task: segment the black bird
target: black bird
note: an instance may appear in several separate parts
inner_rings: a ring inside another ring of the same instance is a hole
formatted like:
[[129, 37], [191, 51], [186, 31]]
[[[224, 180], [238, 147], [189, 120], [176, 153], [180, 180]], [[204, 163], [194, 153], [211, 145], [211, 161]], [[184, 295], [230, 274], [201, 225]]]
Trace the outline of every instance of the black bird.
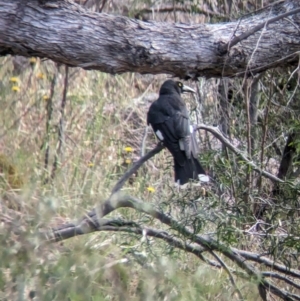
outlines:
[[147, 124], [151, 125], [158, 139], [163, 142], [166, 147], [171, 153], [174, 159], [175, 182], [182, 186], [192, 180], [199, 180], [204, 182], [208, 182], [209, 178], [197, 159], [198, 149], [195, 135], [193, 132], [193, 128], [190, 124], [189, 116], [185, 103], [181, 97], [181, 93], [188, 92], [196, 93], [192, 88], [191, 88], [178, 81], [168, 80], [162, 84], [159, 93], [159, 98], [151, 104], [147, 116]]

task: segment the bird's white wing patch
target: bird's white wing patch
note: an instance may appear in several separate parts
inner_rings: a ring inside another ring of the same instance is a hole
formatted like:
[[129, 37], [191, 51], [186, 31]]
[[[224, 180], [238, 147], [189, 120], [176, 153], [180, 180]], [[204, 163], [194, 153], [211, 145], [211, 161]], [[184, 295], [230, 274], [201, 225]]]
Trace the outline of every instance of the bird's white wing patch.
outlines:
[[199, 174], [198, 177], [200, 182], [209, 182], [210, 180], [208, 176], [204, 174]]
[[194, 129], [192, 125], [190, 125], [190, 133], [193, 133]]
[[164, 138], [160, 130], [157, 130], [155, 133], [157, 137], [161, 142], [162, 140], [163, 142]]

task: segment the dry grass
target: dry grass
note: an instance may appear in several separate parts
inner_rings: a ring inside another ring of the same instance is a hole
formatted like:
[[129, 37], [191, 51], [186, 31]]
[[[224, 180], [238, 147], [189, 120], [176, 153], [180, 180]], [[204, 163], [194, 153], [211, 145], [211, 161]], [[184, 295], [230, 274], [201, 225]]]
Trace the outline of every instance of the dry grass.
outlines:
[[[1, 241], [4, 247], [1, 252], [0, 277], [0, 300], [26, 300], [32, 289], [38, 296], [38, 300], [87, 300], [117, 300], [219, 300], [238, 299], [225, 272], [209, 268], [194, 257], [154, 239], [146, 241], [132, 234], [109, 233], [103, 232], [71, 239], [58, 244], [41, 244], [37, 232], [80, 218], [83, 214], [108, 197], [114, 184], [129, 166], [141, 156], [142, 142], [146, 125], [146, 113], [151, 102], [156, 98], [158, 89], [165, 76], [143, 76], [130, 74], [115, 76], [77, 69], [70, 69], [64, 124], [64, 143], [54, 179], [46, 184], [42, 183], [51, 173], [58, 143], [58, 129], [65, 74], [64, 68], [57, 69], [54, 63], [37, 61], [17, 75], [13, 74], [12, 58], [3, 58], [1, 62], [1, 81], [0, 101], [1, 105], [0, 158], [7, 160], [21, 179], [19, 187], [12, 185], [6, 173], [0, 174], [5, 184], [0, 186], [2, 202], [1, 209]], [[263, 251], [260, 240], [245, 238], [239, 230], [248, 227], [249, 223], [241, 220], [223, 224], [227, 220], [235, 217], [232, 210], [236, 205], [232, 196], [224, 193], [220, 199], [216, 199], [215, 190], [221, 182], [224, 192], [228, 191], [234, 170], [219, 175], [213, 189], [204, 197], [202, 191], [194, 191], [194, 195], [174, 189], [173, 182], [172, 159], [166, 149], [145, 164], [134, 178], [125, 185], [124, 190], [146, 202], [150, 202], [184, 223], [201, 225], [199, 229], [201, 233], [217, 232], [221, 225], [223, 238], [232, 245], [254, 251]], [[217, 115], [218, 109], [213, 101], [216, 96], [215, 82], [201, 80], [199, 84], [206, 114], [200, 119], [196, 110], [192, 116], [195, 120], [213, 123]], [[222, 164], [226, 164], [219, 151], [220, 144], [212, 137], [201, 132], [201, 147], [210, 163], [209, 169], [217, 171]], [[120, 209], [115, 212], [115, 216], [145, 224], [161, 229], [165, 227], [143, 214], [127, 209]], [[258, 300], [256, 285], [238, 279], [237, 284], [241, 289], [245, 300]], [[50, 100], [51, 85], [54, 75], [56, 79], [52, 101], [53, 109], [48, 135], [46, 130], [47, 114], [46, 108]], [[145, 150], [151, 149], [156, 142], [150, 129]], [[197, 216], [189, 204], [190, 199], [199, 198]], [[239, 186], [239, 177], [245, 177], [242, 167], [234, 177], [235, 185]], [[49, 145], [49, 163], [45, 169], [45, 152]], [[195, 99], [187, 97], [188, 105], [192, 110], [195, 105]], [[154, 193], [148, 190], [149, 185], [155, 189]]]
[[[35, 291], [35, 300], [229, 300], [239, 300], [224, 270], [214, 269], [199, 261], [196, 257], [171, 247], [156, 239], [145, 240], [133, 234], [102, 232], [81, 236], [56, 244], [44, 244], [39, 238], [39, 232], [79, 218], [96, 205], [108, 197], [113, 186], [128, 167], [141, 156], [143, 138], [146, 125], [146, 113], [150, 103], [156, 98], [159, 87], [166, 76], [128, 74], [116, 76], [78, 69], [70, 69], [64, 121], [64, 142], [53, 182], [43, 183], [51, 174], [58, 143], [58, 132], [65, 74], [64, 66], [59, 68], [52, 62], [38, 60], [32, 63], [26, 59], [20, 64], [27, 66], [21, 71], [14, 70], [12, 57], [0, 58], [0, 196], [1, 200], [0, 217], [0, 241], [2, 245], [0, 252], [0, 300], [29, 300]], [[203, 196], [201, 191], [193, 191], [194, 195], [174, 189], [173, 182], [172, 159], [166, 149], [146, 163], [123, 189], [133, 195], [160, 208], [174, 217], [190, 225], [197, 222], [201, 233], [219, 233], [228, 244], [255, 252], [263, 252], [270, 247], [263, 239], [246, 236], [241, 232], [255, 222], [253, 216], [237, 219], [234, 210], [244, 210], [243, 196], [246, 173], [248, 169], [231, 154], [223, 155], [219, 141], [202, 131], [200, 137], [203, 164], [212, 172], [216, 182], [207, 189], [207, 195]], [[202, 108], [196, 107], [191, 116], [194, 122], [219, 123], [218, 81], [201, 79], [198, 84], [201, 94]], [[245, 134], [244, 112], [239, 105], [230, 104], [231, 135], [242, 149], [246, 144], [241, 142]], [[119, 209], [112, 214], [118, 217], [161, 229], [167, 228], [144, 214], [128, 209]], [[257, 283], [237, 279], [237, 285], [241, 290], [245, 300], [258, 300]], [[187, 14], [181, 15], [170, 13], [155, 16], [161, 21], [171, 21], [176, 17], [178, 21], [203, 22], [203, 16]], [[51, 85], [55, 76], [56, 80], [52, 102], [53, 110], [47, 134], [47, 108], [51, 94]], [[13, 167], [18, 178], [17, 185], [3, 169], [3, 160]], [[156, 142], [150, 129], [147, 140], [146, 151], [152, 148]], [[189, 202], [195, 195], [199, 197], [197, 216]], [[188, 107], [193, 110], [198, 101], [187, 95]], [[275, 114], [270, 121], [270, 127], [280, 126]], [[45, 169], [45, 153], [49, 145], [49, 163]], [[286, 216], [281, 211], [274, 219], [274, 224]], [[233, 185], [238, 193], [234, 197], [229, 193]], [[265, 191], [269, 191], [270, 181], [264, 180]], [[278, 140], [279, 146], [284, 145], [284, 138]], [[241, 91], [241, 83], [237, 81], [237, 91]], [[154, 194], [148, 190], [149, 185], [155, 189]], [[114, 11], [123, 10], [120, 4]], [[275, 160], [275, 174], [279, 160]], [[125, 151], [128, 146], [134, 151]], [[279, 248], [277, 254], [285, 252]], [[195, 83], [188, 84], [195, 87]]]
[[[57, 136], [65, 73], [63, 68], [58, 69], [52, 62], [38, 61], [14, 78], [11, 58], [5, 58], [0, 61], [2, 65], [1, 112], [1, 156], [5, 156], [17, 170], [24, 182], [15, 193], [2, 186], [1, 226], [3, 250], [0, 254], [1, 258], [0, 272], [1, 300], [12, 300], [24, 295], [20, 300], [27, 300], [31, 290], [35, 290], [39, 300], [86, 300], [87, 296], [91, 300], [117, 299], [122, 300], [153, 300], [157, 299], [174, 300], [226, 300], [234, 293], [224, 272], [213, 271], [191, 256], [175, 250], [153, 239], [146, 243], [134, 235], [111, 233], [100, 233], [83, 236], [58, 244], [42, 245], [36, 235], [42, 229], [46, 229], [80, 217], [108, 196], [113, 185], [131, 163], [125, 160], [136, 160], [141, 154], [141, 143], [145, 129], [146, 112], [164, 77], [142, 76], [129, 74], [114, 77], [96, 72], [71, 69], [65, 112], [65, 139], [56, 175], [51, 183], [43, 184], [43, 180], [50, 175], [58, 141]], [[127, 183], [124, 189], [147, 202], [161, 206], [180, 219], [187, 216], [181, 207], [183, 194], [176, 192], [173, 187], [172, 161], [167, 151], [163, 151], [144, 166], [133, 180], [132, 184]], [[159, 224], [132, 210], [123, 209], [117, 211], [114, 215], [130, 220], [138, 221], [161, 228]], [[51, 82], [56, 73], [57, 78], [53, 98], [53, 116], [50, 122], [50, 132], [46, 134], [46, 106], [49, 99]], [[44, 167], [45, 151], [47, 138], [50, 150], [48, 168]], [[148, 135], [146, 151], [156, 143], [151, 130]], [[154, 194], [147, 190], [149, 186], [156, 188]], [[131, 147], [134, 152], [126, 152], [124, 147]]]

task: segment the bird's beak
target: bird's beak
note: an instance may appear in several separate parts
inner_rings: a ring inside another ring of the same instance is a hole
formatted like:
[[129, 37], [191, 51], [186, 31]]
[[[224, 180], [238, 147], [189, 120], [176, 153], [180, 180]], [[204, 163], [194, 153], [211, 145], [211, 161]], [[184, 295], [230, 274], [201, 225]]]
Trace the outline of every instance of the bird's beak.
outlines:
[[184, 85], [182, 87], [182, 92], [187, 92], [196, 93], [196, 91], [188, 86]]

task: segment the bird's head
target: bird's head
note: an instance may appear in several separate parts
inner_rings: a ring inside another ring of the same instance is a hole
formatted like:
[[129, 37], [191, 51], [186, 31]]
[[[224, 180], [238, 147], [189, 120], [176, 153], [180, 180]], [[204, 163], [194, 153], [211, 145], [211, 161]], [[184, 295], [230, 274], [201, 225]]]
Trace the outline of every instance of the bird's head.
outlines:
[[197, 92], [193, 89], [185, 85], [182, 82], [178, 81], [168, 80], [164, 82], [160, 89], [160, 95], [165, 94], [169, 94], [176, 91], [179, 94], [187, 92], [195, 93]]

